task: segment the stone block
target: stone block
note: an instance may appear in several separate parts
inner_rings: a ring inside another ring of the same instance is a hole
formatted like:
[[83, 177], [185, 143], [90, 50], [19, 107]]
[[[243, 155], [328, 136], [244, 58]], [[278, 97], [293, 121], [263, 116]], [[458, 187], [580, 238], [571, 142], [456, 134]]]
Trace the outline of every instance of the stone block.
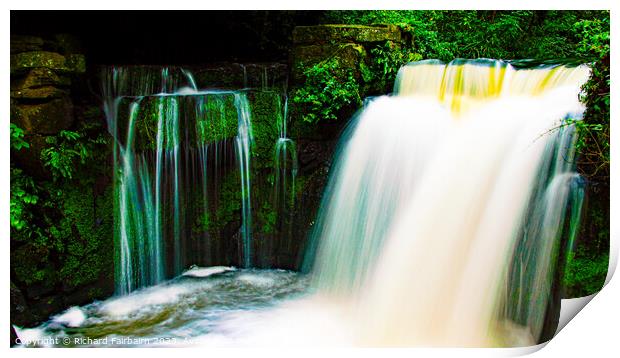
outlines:
[[402, 40], [401, 33], [398, 27], [393, 25], [377, 25], [373, 26], [351, 25], [321, 25], [317, 26], [299, 26], [294, 29], [293, 34], [293, 41], [295, 45], [308, 44], [315, 44], [326, 43], [330, 44], [343, 43], [369, 43], [387, 41], [392, 41], [399, 42]]
[[86, 70], [85, 59], [83, 55], [73, 54], [66, 56], [53, 52], [43, 51], [33, 51], [29, 52], [24, 52], [11, 55], [10, 60], [11, 75], [26, 72], [34, 68], [44, 68], [56, 71], [60, 73], [84, 73]]
[[71, 83], [70, 78], [58, 74], [54, 71], [47, 68], [34, 68], [26, 73], [24, 76], [15, 76], [11, 80], [11, 91], [47, 86], [64, 87], [69, 87]]

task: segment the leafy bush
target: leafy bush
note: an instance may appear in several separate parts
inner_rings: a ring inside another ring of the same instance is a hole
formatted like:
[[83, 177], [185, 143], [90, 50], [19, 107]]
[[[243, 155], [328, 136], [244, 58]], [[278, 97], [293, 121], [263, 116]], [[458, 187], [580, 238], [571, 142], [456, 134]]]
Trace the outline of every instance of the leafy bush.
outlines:
[[577, 128], [579, 136], [578, 150], [581, 155], [579, 166], [585, 176], [609, 183], [610, 157], [610, 50], [609, 16], [601, 19], [587, 20], [578, 21], [575, 25], [575, 29], [580, 34], [581, 40], [578, 45], [578, 51], [585, 57], [590, 57], [594, 59], [590, 79], [582, 88], [583, 92], [582, 100], [585, 104], [587, 109], [582, 122], [577, 124]]
[[87, 160], [92, 157], [95, 152], [95, 148], [99, 145], [105, 145], [106, 141], [103, 136], [99, 136], [94, 139], [87, 137], [82, 133], [67, 130], [59, 131], [59, 135], [46, 138], [46, 142], [52, 146], [41, 151], [41, 159], [46, 167], [50, 169], [55, 180], [61, 178], [72, 179], [76, 167], [80, 164], [85, 164]]
[[304, 72], [306, 81], [304, 86], [296, 90], [292, 100], [303, 108], [302, 117], [304, 121], [315, 123], [320, 120], [333, 120], [338, 118], [338, 113], [345, 107], [351, 105], [361, 105], [360, 90], [359, 85], [355, 78], [353, 69], [341, 67], [337, 58], [331, 58], [326, 61], [316, 64]]

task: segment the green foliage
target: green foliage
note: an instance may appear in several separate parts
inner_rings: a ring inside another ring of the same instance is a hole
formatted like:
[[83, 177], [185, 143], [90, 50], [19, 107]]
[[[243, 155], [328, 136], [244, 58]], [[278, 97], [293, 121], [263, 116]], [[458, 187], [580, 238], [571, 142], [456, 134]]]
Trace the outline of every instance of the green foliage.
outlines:
[[68, 130], [63, 130], [56, 136], [47, 137], [45, 142], [51, 145], [41, 151], [41, 159], [45, 167], [50, 169], [55, 180], [61, 178], [72, 179], [77, 166], [81, 164], [86, 164], [86, 161], [91, 158], [100, 145], [106, 145], [106, 139], [101, 135], [94, 139], [87, 137], [82, 133]]
[[[49, 287], [74, 287], [82, 283], [97, 281], [102, 272], [110, 271], [111, 261], [107, 261], [112, 232], [112, 202], [109, 196], [104, 199], [94, 193], [93, 185], [106, 169], [104, 160], [108, 155], [103, 127], [96, 122], [85, 122], [77, 130], [66, 130], [45, 139], [48, 146], [41, 151], [41, 159], [51, 172], [53, 180], [35, 179], [11, 162], [11, 199], [10, 203], [11, 225], [11, 251], [13, 280], [19, 284], [39, 284]], [[11, 131], [12, 149], [19, 150], [27, 147], [21, 142], [24, 132], [12, 124]]]
[[564, 277], [564, 285], [566, 289], [566, 293], [567, 297], [581, 297], [593, 294], [601, 290], [604, 284], [607, 275], [609, 258], [608, 254], [600, 255], [588, 255], [582, 249], [575, 253], [571, 253], [568, 259]]
[[422, 58], [420, 54], [413, 52], [409, 49], [401, 46], [391, 41], [386, 41], [384, 44], [378, 45], [370, 50], [371, 58], [370, 70], [371, 76], [364, 76], [364, 81], [369, 82], [372, 80], [376, 82], [376, 86], [385, 90], [390, 90], [385, 87], [391, 87], [401, 66], [413, 61], [419, 60]]
[[304, 72], [305, 80], [305, 85], [297, 90], [293, 96], [293, 102], [303, 107], [302, 117], [304, 121], [314, 123], [320, 120], [334, 120], [338, 118], [338, 113], [344, 108], [351, 105], [357, 106], [361, 105], [360, 91], [359, 85], [354, 75], [353, 69], [349, 68], [342, 68], [337, 57], [333, 57], [313, 66]]
[[20, 231], [28, 229], [27, 225], [33, 218], [32, 208], [36, 205], [39, 199], [37, 192], [38, 191], [32, 178], [24, 174], [22, 170], [11, 168], [11, 188], [10, 211], [10, 222], [11, 228]]
[[358, 10], [354, 11], [327, 11], [322, 22], [368, 25], [386, 23], [398, 25], [405, 32], [410, 34], [413, 39], [412, 51], [419, 54], [426, 59], [439, 59], [445, 61], [450, 61], [455, 58], [539, 59], [579, 57], [580, 53], [577, 46], [581, 38], [575, 26], [576, 22], [609, 18], [608, 12], [594, 11], [460, 11], [442, 10], [434, 11], [396, 10], [381, 10], [377, 11]]
[[591, 67], [591, 75], [588, 81], [582, 88], [583, 94], [581, 100], [586, 106], [586, 112], [582, 122], [576, 124], [579, 136], [578, 150], [581, 155], [579, 161], [579, 167], [584, 175], [599, 181], [609, 182], [610, 162], [610, 58], [609, 16], [601, 19], [583, 20], [576, 23], [575, 28], [581, 38], [578, 49], [584, 57], [590, 56], [595, 61]]
[[16, 125], [12, 123], [10, 125], [10, 140], [11, 148], [16, 150], [20, 150], [23, 148], [29, 148], [30, 146], [24, 139], [24, 130], [20, 128]]

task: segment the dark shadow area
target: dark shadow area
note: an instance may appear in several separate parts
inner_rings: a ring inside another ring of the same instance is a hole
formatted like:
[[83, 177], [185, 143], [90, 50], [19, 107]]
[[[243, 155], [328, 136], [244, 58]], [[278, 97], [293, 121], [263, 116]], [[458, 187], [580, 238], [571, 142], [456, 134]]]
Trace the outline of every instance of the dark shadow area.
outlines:
[[197, 64], [224, 61], [286, 61], [291, 43], [292, 30], [295, 26], [316, 24], [323, 11], [251, 11], [213, 10], [209, 11], [11, 11], [11, 35], [32, 35], [46, 37], [61, 33], [74, 36], [81, 47], [81, 51], [92, 64]]

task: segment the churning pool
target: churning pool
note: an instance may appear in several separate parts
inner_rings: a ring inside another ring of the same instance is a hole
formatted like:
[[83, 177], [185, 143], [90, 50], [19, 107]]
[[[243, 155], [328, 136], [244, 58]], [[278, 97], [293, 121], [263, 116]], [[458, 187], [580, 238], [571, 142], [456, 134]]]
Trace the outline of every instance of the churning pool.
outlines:
[[308, 277], [295, 272], [280, 270], [237, 269], [229, 267], [193, 268], [181, 276], [159, 285], [139, 290], [125, 296], [118, 296], [79, 307], [73, 307], [36, 328], [30, 329], [17, 329], [18, 337], [28, 346], [63, 347], [90, 346], [94, 347], [111, 346], [131, 347], [138, 346], [163, 346], [174, 345], [186, 346], [208, 342], [220, 345], [234, 344], [237, 335], [246, 336], [246, 330], [251, 330], [265, 321], [261, 317], [285, 303], [301, 299], [309, 293]]

